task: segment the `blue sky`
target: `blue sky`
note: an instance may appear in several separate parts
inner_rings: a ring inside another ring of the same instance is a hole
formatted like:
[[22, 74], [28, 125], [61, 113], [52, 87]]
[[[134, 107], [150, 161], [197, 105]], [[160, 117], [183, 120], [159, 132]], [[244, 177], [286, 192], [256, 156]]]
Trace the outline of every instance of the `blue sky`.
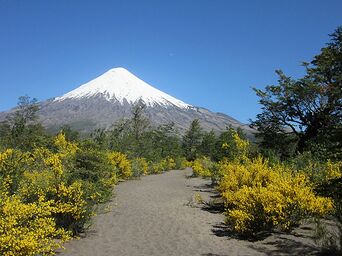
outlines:
[[152, 0], [122, 1], [84, 0], [52, 1], [0, 0], [0, 112], [16, 105], [18, 97], [25, 94], [42, 100], [61, 95], [96, 77], [113, 67], [124, 67], [145, 81], [163, 91], [191, 104], [208, 108], [213, 111], [225, 113], [245, 122], [261, 111], [257, 98], [251, 88], [255, 87], [262, 88], [267, 85], [276, 83], [277, 78], [273, 70], [281, 68], [287, 74], [296, 77], [303, 75], [302, 61], [309, 61], [329, 40], [329, 35], [338, 25], [342, 25], [342, 1], [294, 0], [274, 1], [184, 0], [180, 1]]

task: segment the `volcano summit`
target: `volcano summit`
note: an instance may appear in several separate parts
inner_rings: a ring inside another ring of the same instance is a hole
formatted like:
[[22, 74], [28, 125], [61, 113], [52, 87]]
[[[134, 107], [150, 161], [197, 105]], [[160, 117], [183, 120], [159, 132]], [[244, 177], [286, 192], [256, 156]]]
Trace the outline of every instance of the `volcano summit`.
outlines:
[[206, 130], [223, 131], [227, 126], [231, 126], [235, 128], [240, 127], [248, 132], [250, 128], [231, 117], [225, 114], [212, 112], [204, 108], [193, 106], [175, 98], [157, 89], [143, 81], [122, 67], [111, 69], [98, 77], [59, 97], [44, 101], [40, 103], [40, 107], [39, 116], [44, 126], [53, 131], [66, 124], [70, 125], [72, 128], [82, 132], [89, 132], [94, 129], [99, 128], [109, 129], [114, 123], [120, 119], [130, 117], [132, 106], [140, 102], [146, 105], [145, 112], [153, 125], [158, 125], [173, 122], [178, 130], [182, 133], [194, 119], [199, 119], [202, 127]]

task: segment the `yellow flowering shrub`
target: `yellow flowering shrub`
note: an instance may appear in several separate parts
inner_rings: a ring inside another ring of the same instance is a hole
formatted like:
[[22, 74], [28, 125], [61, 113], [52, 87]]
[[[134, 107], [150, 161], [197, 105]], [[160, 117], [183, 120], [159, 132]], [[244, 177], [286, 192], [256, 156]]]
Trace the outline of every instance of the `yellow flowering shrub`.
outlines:
[[223, 177], [218, 186], [218, 191], [225, 195], [227, 202], [230, 200], [229, 195], [239, 189], [244, 185], [250, 187], [256, 186], [257, 184], [261, 184], [265, 186], [274, 180], [275, 172], [272, 172], [268, 166], [268, 162], [261, 157], [259, 157], [251, 161], [249, 161], [245, 164], [241, 164], [238, 162], [221, 161], [218, 166], [218, 171]]
[[24, 152], [12, 149], [7, 149], [0, 153], [0, 255], [51, 255], [56, 248], [61, 247], [61, 243], [83, 229], [85, 223], [93, 214], [93, 207], [95, 203], [103, 202], [110, 197], [113, 187], [116, 182], [116, 172], [124, 178], [131, 176], [131, 166], [125, 155], [113, 152], [109, 157], [107, 152], [94, 149], [83, 148], [80, 150], [76, 144], [68, 142], [62, 133], [56, 136], [50, 148], [39, 147], [29, 152]]
[[83, 197], [82, 183], [76, 181], [69, 186], [63, 183], [58, 185], [57, 191], [54, 202], [55, 211], [54, 212], [54, 216], [56, 217], [56, 221], [57, 225], [63, 227], [76, 233], [82, 229], [83, 225], [88, 219], [90, 216], [86, 214], [86, 202]]
[[206, 157], [202, 157], [195, 160], [191, 165], [191, 166], [193, 170], [193, 175], [196, 176], [207, 177], [211, 177], [212, 173], [213, 164], [210, 159]]
[[74, 218], [77, 220], [83, 217], [85, 202], [82, 197], [83, 192], [82, 190], [81, 183], [77, 181], [74, 182], [74, 183], [68, 186], [63, 183], [59, 184], [57, 191], [56, 206], [57, 210], [55, 211], [58, 213], [65, 213], [69, 214]]
[[141, 157], [133, 159], [132, 163], [132, 167], [134, 171], [135, 175], [136, 176], [143, 175], [147, 175], [148, 173], [149, 166], [147, 160], [144, 158]]
[[164, 160], [162, 160], [158, 162], [154, 162], [150, 163], [150, 168], [149, 173], [152, 174], [158, 174], [162, 173], [165, 169], [166, 161]]
[[233, 129], [231, 130], [232, 136], [232, 142], [228, 144], [229, 143], [223, 143], [222, 148], [224, 150], [230, 155], [230, 160], [235, 161], [243, 161], [248, 159], [248, 154], [250, 149], [250, 145], [248, 140], [245, 140], [239, 137], [238, 133], [234, 130]]
[[126, 155], [120, 152], [109, 152], [108, 154], [108, 158], [109, 162], [113, 167], [117, 169], [118, 173], [117, 172], [118, 177], [125, 179], [126, 179], [132, 176], [132, 168], [131, 164]]
[[325, 172], [326, 180], [328, 180], [337, 179], [342, 177], [342, 163], [341, 161], [337, 162], [333, 162], [330, 160], [329, 159], [325, 165]]
[[75, 143], [69, 142], [66, 140], [64, 133], [60, 133], [58, 134], [57, 134], [54, 140], [54, 144], [56, 147], [58, 151], [59, 156], [62, 158], [73, 156], [75, 155], [77, 150], [78, 150], [78, 146]]
[[165, 171], [171, 170], [175, 168], [176, 167], [176, 163], [174, 159], [170, 157], [166, 157], [166, 158], [156, 162], [150, 162], [149, 165], [149, 174], [159, 174]]
[[76, 155], [76, 153], [80, 150], [77, 144], [66, 140], [64, 133], [60, 133], [55, 136], [55, 137], [53, 141], [54, 151], [58, 158], [62, 161], [63, 165], [67, 170], [72, 169]]
[[45, 148], [37, 148], [32, 152], [31, 157], [31, 164], [30, 169], [33, 170], [41, 171], [45, 169], [49, 170], [54, 174], [56, 179], [60, 179], [62, 176], [64, 172], [64, 168], [60, 154], [56, 154]]
[[14, 173], [16, 169], [21, 167], [20, 163], [23, 161], [19, 161], [26, 158], [27, 158], [21, 151], [13, 149], [6, 149], [6, 150], [0, 153], [0, 165], [1, 175], [5, 176], [6, 175], [12, 175], [12, 173]]
[[8, 256], [45, 255], [51, 255], [55, 249], [62, 247], [62, 243], [70, 238], [70, 234], [63, 229], [57, 227], [54, 219], [52, 215], [54, 208], [52, 201], [47, 201], [41, 196], [36, 202], [30, 203], [23, 203], [18, 195], [9, 195], [5, 192], [2, 192], [0, 196], [0, 255]]
[[289, 165], [291, 169], [292, 169], [296, 172], [304, 173], [310, 180], [310, 181], [316, 185], [321, 185], [330, 181], [331, 180], [337, 179], [342, 177], [342, 162], [338, 161], [332, 162], [330, 159], [323, 163], [315, 160], [310, 152], [305, 152], [300, 154], [290, 161]]
[[166, 160], [166, 163], [165, 170], [171, 170], [175, 169], [176, 165], [176, 164], [175, 160], [171, 157], [168, 157], [164, 160]]
[[51, 211], [55, 219], [58, 226], [72, 231], [76, 234], [88, 216], [85, 216], [86, 203], [83, 197], [83, 191], [80, 182], [75, 181], [70, 185], [66, 185], [64, 181], [64, 167], [61, 159], [63, 156], [58, 153], [53, 153], [47, 149], [43, 148], [37, 148], [31, 154], [27, 164], [28, 169], [24, 171], [21, 177], [16, 194], [22, 198], [24, 202], [31, 203], [36, 202], [41, 197], [45, 197], [51, 201], [51, 206], [55, 207]]
[[191, 167], [192, 166], [192, 162], [187, 160], [186, 158], [182, 158], [178, 159], [179, 163], [179, 167], [178, 168], [182, 170], [188, 167]]
[[145, 158], [138, 158], [138, 162], [143, 174], [146, 175], [148, 172], [148, 163]]
[[7, 179], [11, 181], [9, 185], [8, 186], [8, 190], [12, 193], [16, 190], [22, 174], [25, 168], [27, 167], [28, 161], [30, 159], [30, 155], [28, 153], [24, 153], [18, 150], [12, 149], [6, 149], [5, 151], [1, 152], [0, 153], [0, 180]]
[[226, 222], [235, 231], [242, 234], [252, 234], [258, 231], [271, 228], [277, 226], [284, 230], [288, 230], [300, 221], [302, 218], [312, 216], [321, 216], [330, 212], [333, 208], [333, 201], [329, 198], [316, 196], [311, 185], [305, 175], [299, 173], [295, 174], [287, 167], [284, 165], [269, 167], [268, 162], [261, 157], [251, 160], [246, 160], [243, 164], [237, 161], [229, 162], [221, 162], [218, 168], [223, 177], [219, 183], [218, 190], [221, 194], [227, 208], [226, 216]]
[[38, 148], [31, 152], [27, 161], [27, 165], [20, 178], [20, 182], [16, 194], [20, 195], [24, 199], [29, 202], [32, 202], [36, 200], [40, 197], [49, 194], [50, 199], [54, 199], [57, 192], [57, 188], [62, 181], [63, 176], [64, 172], [64, 167], [61, 160], [59, 155], [54, 153], [49, 150], [45, 148]]
[[21, 196], [26, 202], [32, 202], [36, 201], [41, 197], [49, 194], [50, 200], [55, 197], [52, 195], [56, 195], [57, 191], [56, 187], [59, 185], [56, 181], [54, 173], [47, 169], [42, 171], [24, 171], [16, 194]]
[[[89, 219], [89, 209], [86, 213], [88, 207], [81, 183], [76, 181], [72, 182], [69, 186], [66, 182], [65, 167], [62, 160], [70, 157], [65, 151], [62, 155], [60, 152], [54, 153], [46, 148], [37, 148], [30, 152], [22, 152], [17, 150], [9, 149], [0, 153], [0, 175], [2, 182], [0, 190], [7, 195], [7, 198], [16, 198], [18, 207], [33, 207], [40, 203], [39, 205], [43, 205], [42, 197], [49, 203], [49, 208], [47, 213], [43, 217], [50, 218], [45, 222], [41, 222], [41, 224], [51, 225], [48, 223], [53, 222], [54, 227], [65, 230], [69, 230], [76, 234], [83, 226], [85, 221]], [[67, 149], [69, 145], [64, 140], [63, 148]], [[12, 241], [11, 245], [7, 245], [9, 249], [15, 243], [20, 241]], [[0, 215], [0, 221], [4, 221], [3, 216]], [[72, 149], [71, 154], [76, 153]], [[54, 239], [47, 236], [46, 239]], [[24, 215], [17, 218], [24, 218]], [[26, 220], [30, 222], [31, 218]], [[27, 225], [32, 225], [28, 222]]]

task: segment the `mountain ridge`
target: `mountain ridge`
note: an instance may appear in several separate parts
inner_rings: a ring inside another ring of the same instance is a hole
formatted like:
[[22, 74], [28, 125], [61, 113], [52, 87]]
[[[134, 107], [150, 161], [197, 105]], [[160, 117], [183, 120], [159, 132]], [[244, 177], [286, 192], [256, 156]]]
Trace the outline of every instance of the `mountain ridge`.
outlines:
[[231, 125], [234, 128], [242, 128], [247, 134], [251, 135], [253, 131], [250, 127], [223, 113], [216, 113], [204, 108], [191, 105], [165, 93], [148, 84], [125, 69], [121, 67], [111, 69], [92, 80], [61, 96], [39, 102], [40, 109], [38, 113], [41, 123], [51, 131], [57, 131], [63, 125], [68, 124], [74, 129], [84, 133], [88, 133], [97, 128], [110, 129], [114, 123], [121, 119], [129, 117], [133, 106], [138, 102], [142, 102], [145, 106], [145, 114], [150, 120], [152, 125], [156, 126], [173, 122], [176, 128], [182, 135], [194, 119], [199, 119], [200, 123], [204, 130], [208, 131], [213, 130], [219, 132], [224, 130]]

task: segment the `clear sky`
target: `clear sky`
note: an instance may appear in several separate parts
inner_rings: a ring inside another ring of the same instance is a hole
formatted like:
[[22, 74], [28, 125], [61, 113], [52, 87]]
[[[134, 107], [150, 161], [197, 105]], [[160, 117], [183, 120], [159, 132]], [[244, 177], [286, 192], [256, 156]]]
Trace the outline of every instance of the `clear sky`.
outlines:
[[218, 0], [125, 0], [119, 1], [89, 0], [61, 0], [55, 1], [39, 0], [0, 0], [0, 112], [16, 105], [18, 97], [25, 94], [42, 100], [61, 95], [115, 67], [124, 67], [151, 85], [188, 103], [226, 114], [245, 122], [261, 111], [257, 98], [251, 88], [255, 87], [262, 88], [267, 85], [276, 83], [277, 78], [273, 70], [281, 68], [287, 74], [297, 77], [303, 75], [302, 61], [309, 61], [329, 40], [328, 34], [332, 33], [338, 25], [342, 25], [342, 0], [324, 0], [242, 1]]

